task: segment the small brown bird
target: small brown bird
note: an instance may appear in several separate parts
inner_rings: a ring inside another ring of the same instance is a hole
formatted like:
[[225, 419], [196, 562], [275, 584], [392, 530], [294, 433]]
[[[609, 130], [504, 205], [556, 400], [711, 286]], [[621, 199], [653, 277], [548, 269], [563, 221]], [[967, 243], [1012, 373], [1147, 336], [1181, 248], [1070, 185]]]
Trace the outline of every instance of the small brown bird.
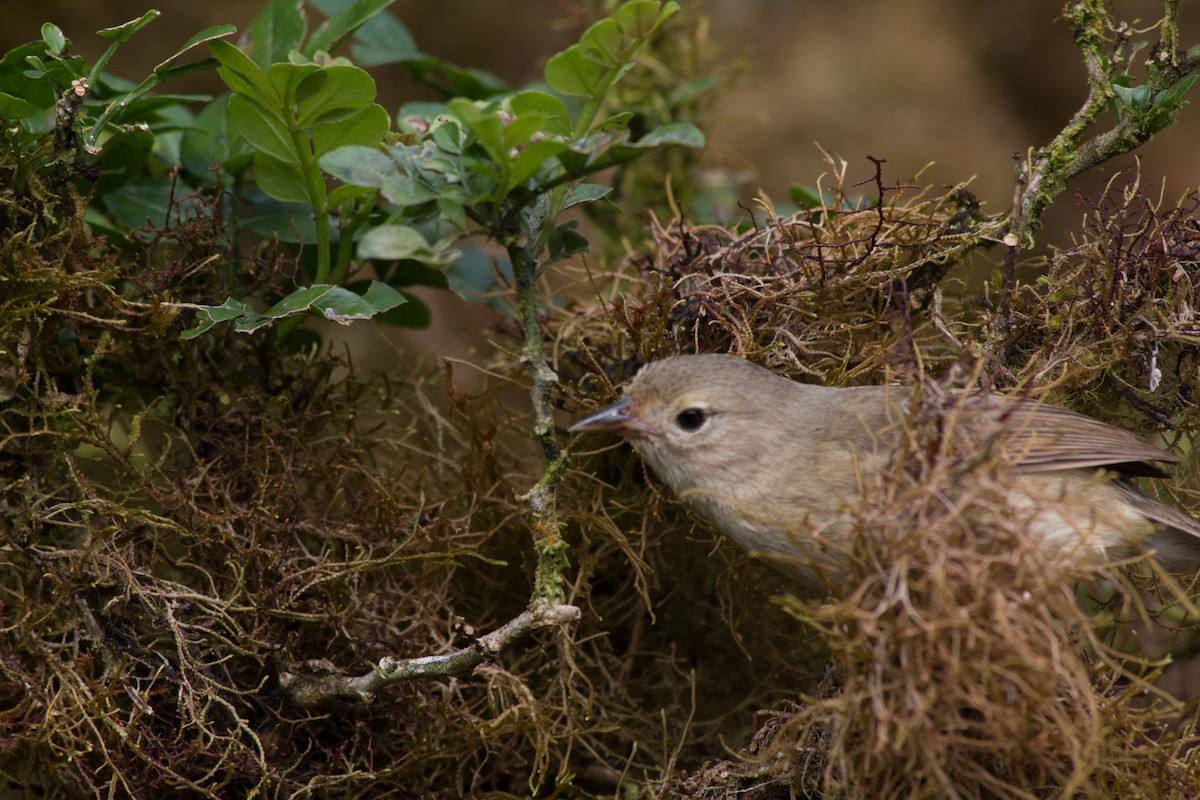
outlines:
[[[808, 586], [839, 585], [845, 566], [844, 554], [855, 508], [863, 503], [864, 489], [885, 480], [910, 415], [911, 391], [901, 387], [829, 388], [793, 382], [741, 358], [716, 354], [672, 357], [649, 364], [628, 385], [621, 400], [573, 424], [571, 432], [614, 431], [627, 438], [667, 486], [736, 543]], [[1008, 514], [1023, 520], [1034, 537], [1095, 562], [1151, 548], [1169, 570], [1183, 572], [1200, 568], [1200, 526], [1187, 516], [1137, 490], [1129, 478], [1168, 476], [1157, 464], [1181, 460], [1136, 435], [1068, 410], [1027, 400], [983, 393], [969, 396], [953, 422], [953, 433], [996, 454], [999, 468], [1006, 470]]]

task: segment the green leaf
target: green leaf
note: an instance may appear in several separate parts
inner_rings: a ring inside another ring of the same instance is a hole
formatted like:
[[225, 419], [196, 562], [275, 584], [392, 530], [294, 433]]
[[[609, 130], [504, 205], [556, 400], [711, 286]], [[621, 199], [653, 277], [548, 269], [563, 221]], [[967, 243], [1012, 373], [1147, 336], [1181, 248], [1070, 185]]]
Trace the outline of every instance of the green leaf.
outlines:
[[1155, 109], [1167, 113], [1172, 112], [1186, 104], [1181, 98], [1200, 76], [1193, 74], [1183, 78], [1174, 86], [1155, 95], [1153, 105]]
[[823, 206], [823, 199], [820, 194], [815, 188], [797, 184], [792, 184], [789, 188], [789, 195], [791, 200], [798, 206], [810, 208], [817, 208]]
[[208, 27], [189, 38], [176, 52], [156, 66], [153, 71], [156, 75], [164, 76], [172, 72], [175, 64], [185, 53], [200, 44], [213, 41], [236, 33], [237, 27], [227, 24]]
[[382, 313], [375, 317], [376, 321], [389, 326], [414, 329], [426, 328], [430, 325], [432, 318], [429, 306], [417, 296], [408, 292], [401, 292], [407, 302], [402, 305]]
[[712, 89], [716, 84], [716, 78], [712, 75], [706, 75], [687, 81], [670, 93], [667, 100], [667, 108], [678, 108], [694, 101]]
[[309, 75], [322, 70], [321, 66], [314, 63], [307, 63], [297, 64], [285, 62], [280, 62], [271, 65], [266, 72], [267, 78], [279, 99], [278, 103], [270, 107], [290, 119], [295, 119], [294, 107], [296, 100], [296, 90], [299, 84]]
[[394, 287], [420, 285], [445, 290], [449, 289], [449, 284], [445, 271], [437, 268], [431, 267], [411, 259], [404, 259], [395, 262], [392, 268], [385, 277], [385, 282]]
[[[609, 18], [595, 23], [585, 31], [579, 42], [579, 52], [583, 57], [608, 67], [616, 66], [622, 62], [623, 44], [624, 37], [621, 29], [616, 20]], [[657, 17], [657, 3], [653, 3], [655, 10], [655, 17]]]
[[566, 143], [550, 140], [543, 140], [529, 143], [511, 162], [509, 177], [509, 184], [505, 190], [522, 185], [540, 169], [547, 162], [568, 149]]
[[357, 145], [369, 147], [379, 144], [389, 129], [390, 119], [386, 110], [380, 105], [372, 104], [350, 117], [333, 123], [315, 125], [312, 130], [314, 155], [318, 158], [338, 148]]
[[283, 202], [261, 197], [241, 220], [242, 228], [270, 239], [276, 237], [282, 241], [296, 243], [313, 243], [316, 239], [315, 222], [312, 209], [307, 200], [303, 203]]
[[346, 288], [334, 287], [312, 303], [312, 309], [319, 312], [327, 319], [346, 325], [354, 321], [368, 319], [378, 314], [400, 306], [407, 302], [407, 298], [397, 290], [380, 281], [371, 281], [370, 286], [362, 296], [358, 295]]
[[231, 126], [227, 109], [230, 94], [226, 93], [204, 106], [196, 116], [192, 128], [185, 130], [180, 150], [182, 164], [187, 171], [207, 183], [215, 183], [216, 177], [212, 172], [215, 164], [226, 170], [228, 166], [228, 161], [238, 149], [245, 150], [244, 143]]
[[434, 143], [442, 150], [448, 153], [457, 154], [462, 153], [463, 141], [463, 132], [461, 127], [453, 120], [448, 119], [434, 127], [432, 136]]
[[140, 17], [117, 26], [103, 29], [96, 33], [103, 38], [121, 44], [130, 39], [134, 34], [159, 17], [162, 13], [153, 9], [146, 12]]
[[397, 174], [395, 162], [386, 154], [374, 147], [352, 145], [339, 147], [327, 153], [320, 158], [320, 167], [331, 176], [348, 184], [365, 187], [378, 188], [382, 186], [385, 180]]
[[172, 190], [171, 182], [157, 178], [142, 176], [130, 181], [116, 190], [104, 196], [103, 201], [113, 219], [129, 229], [137, 229], [145, 226], [156, 228], [166, 225], [171, 208]]
[[697, 127], [689, 123], [669, 123], [653, 129], [632, 146], [641, 147], [655, 147], [667, 145], [680, 145], [699, 149], [704, 147], [706, 143], [704, 135]]
[[217, 324], [233, 320], [249, 313], [254, 313], [252, 308], [230, 298], [219, 306], [192, 306], [198, 311], [197, 318], [198, 324], [194, 327], [181, 333], [181, 338], [188, 340], [193, 339], [206, 332]]
[[320, 51], [332, 52], [356, 31], [391, 4], [394, 0], [358, 0], [347, 8], [333, 15], [312, 34], [304, 48], [304, 53], [310, 58]]
[[563, 95], [589, 97], [596, 93], [604, 79], [606, 71], [604, 67], [594, 61], [587, 58], [580, 52], [580, 48], [577, 43], [549, 58], [544, 71], [545, 79], [550, 88]]
[[289, 54], [300, 47], [307, 29], [302, 0], [271, 0], [255, 18], [247, 28], [246, 33], [253, 45], [254, 61], [264, 70], [278, 62], [287, 61]]
[[315, 124], [332, 122], [349, 117], [373, 103], [376, 95], [376, 85], [374, 79], [362, 69], [352, 66], [331, 66], [323, 68], [304, 77], [296, 88], [297, 118], [299, 127], [308, 127]]
[[21, 119], [33, 116], [37, 109], [30, 103], [22, 99], [0, 91], [0, 119]]
[[56, 85], [66, 85], [84, 73], [82, 63], [79, 59], [69, 59], [52, 63], [50, 73], [44, 68], [40, 70], [28, 69], [32, 64], [39, 61], [45, 53], [45, 45], [41, 42], [30, 42], [10, 50], [0, 58], [0, 86], [6, 94], [27, 103], [33, 107], [33, 113], [22, 117], [14, 116], [6, 117], [10, 119], [37, 117], [37, 121], [30, 119], [24, 124], [27, 129], [43, 132], [53, 128], [55, 106], [57, 99]]
[[[97, 32], [102, 38], [109, 39], [111, 43], [93, 64], [87, 76], [87, 80], [90, 85], [95, 86], [100, 82], [106, 66], [115, 54], [133, 35], [160, 16], [161, 12], [154, 10], [150, 10], [138, 18], [118, 26], [101, 30]], [[96, 125], [97, 131], [103, 126]], [[95, 137], [88, 136], [93, 142]]]
[[679, 5], [675, 2], [669, 2], [661, 8], [656, 0], [635, 0], [620, 6], [615, 15], [615, 20], [625, 35], [632, 39], [643, 40], [653, 34], [662, 23], [679, 11]]
[[261, 314], [248, 305], [231, 298], [219, 306], [178, 305], [197, 310], [199, 324], [180, 335], [185, 339], [193, 339], [219, 323], [232, 322], [236, 332], [251, 333], [285, 318], [314, 311], [321, 313], [325, 318], [344, 324], [361, 319], [367, 319], [405, 304], [409, 300], [401, 292], [379, 281], [371, 281], [365, 292], [357, 294], [346, 288], [323, 284], [297, 289]]
[[[25, 75], [31, 79], [40, 80], [46, 76], [48, 69], [41, 56], [45, 54], [36, 42], [25, 46], [37, 49], [37, 55], [32, 54], [26, 55], [24, 60], [32, 69], [25, 72]], [[8, 51], [11, 53], [18, 51]]]
[[624, 143], [612, 146], [595, 164], [589, 164], [589, 171], [627, 162], [637, 158], [654, 148], [673, 145], [685, 146], [699, 149], [705, 147], [705, 137], [699, 129], [688, 123], [670, 123], [652, 130], [635, 143]]
[[104, 141], [100, 157], [101, 178], [96, 183], [97, 192], [105, 193], [125, 184], [142, 173], [155, 145], [156, 137], [145, 125], [122, 126]]
[[547, 246], [548, 252], [548, 257], [545, 263], [541, 265], [540, 272], [555, 263], [578, 253], [590, 251], [590, 243], [588, 239], [578, 232], [579, 221], [573, 219], [558, 225], [550, 235]]
[[456, 260], [460, 254], [443, 241], [433, 246], [429, 245], [418, 231], [408, 226], [400, 225], [383, 225], [372, 228], [359, 241], [357, 253], [359, 257], [386, 260], [413, 259], [429, 266], [443, 266]]
[[[214, 98], [206, 95], [179, 95], [162, 93], [144, 96], [129, 101], [128, 96], [123, 100], [124, 106], [112, 114], [109, 121], [114, 126], [145, 123], [152, 125], [156, 133], [172, 132], [172, 127], [191, 128], [194, 122], [186, 108], [190, 104], [208, 103]], [[181, 114], [188, 114], [186, 120]]]
[[405, 132], [423, 134], [434, 128], [439, 117], [443, 117], [448, 114], [448, 108], [444, 103], [428, 102], [410, 102], [401, 105], [396, 115], [397, 123], [401, 131]]
[[413, 179], [406, 176], [397, 174], [386, 178], [381, 185], [381, 191], [388, 200], [398, 206], [415, 206], [434, 201], [438, 196], [431, 189]]
[[44, 23], [41, 28], [42, 41], [44, 42], [49, 52], [54, 55], [61, 55], [68, 44], [65, 36], [60, 28], [52, 23]]
[[328, 284], [319, 284], [295, 290], [260, 315], [252, 313], [235, 320], [235, 331], [248, 333], [253, 332], [279, 319], [306, 312], [333, 290], [339, 288]]
[[449, 63], [440, 61], [436, 64], [441, 74], [449, 84], [449, 94], [462, 96], [474, 100], [486, 99], [508, 91], [508, 85], [501, 79], [487, 71], [472, 68], [464, 69]]
[[254, 181], [262, 191], [270, 197], [280, 201], [310, 203], [311, 199], [302, 169], [293, 163], [285, 162], [264, 153], [259, 153], [255, 159]]
[[301, 163], [295, 148], [296, 146], [286, 122], [274, 112], [244, 94], [235, 94], [229, 99], [228, 110], [229, 118], [234, 128], [246, 141], [252, 147], [260, 153], [264, 153], [277, 159], [298, 165]]
[[633, 112], [626, 111], [615, 114], [605, 119], [593, 128], [596, 130], [606, 131], [613, 130], [623, 130], [634, 116]]
[[358, 255], [363, 258], [374, 258], [388, 260], [411, 258], [429, 251], [429, 246], [422, 234], [415, 229], [405, 225], [384, 225], [371, 228], [359, 243]]
[[348, 185], [343, 185], [335, 188], [328, 195], [326, 207], [329, 209], [335, 209], [351, 201], [366, 197], [374, 194], [377, 190], [367, 187]]
[[411, 34], [405, 25], [391, 14], [381, 13], [370, 20], [358, 30], [351, 52], [354, 62], [365, 67], [401, 62], [419, 60], [424, 58]]
[[530, 139], [535, 134], [542, 132], [544, 118], [539, 114], [530, 114], [510, 119], [506, 124], [501, 120], [503, 135], [502, 143], [507, 151], [522, 144]]
[[545, 92], [529, 90], [518, 93], [509, 100], [510, 107], [515, 115], [519, 117], [538, 115], [542, 116], [542, 128], [546, 133], [557, 136], [569, 136], [571, 132], [571, 124], [570, 115], [566, 106], [559, 98]]
[[504, 125], [497, 110], [486, 112], [475, 105], [475, 103], [464, 98], [454, 98], [448, 102], [449, 109], [478, 139], [480, 143], [496, 163], [502, 163], [507, 160], [507, 148], [505, 142]]
[[[575, 140], [569, 143], [569, 152], [582, 156], [585, 160], [599, 153], [603, 147], [611, 142], [612, 138], [604, 133], [596, 132]], [[565, 159], [563, 164], [567, 165]]]
[[565, 198], [563, 206], [564, 210], [573, 206], [598, 200], [610, 194], [613, 190], [611, 186], [591, 183], [582, 183], [575, 186]]
[[442, 220], [461, 232], [466, 232], [468, 224], [466, 210], [463, 204], [455, 200], [449, 199], [444, 193], [437, 201], [438, 208], [441, 214]]
[[1135, 110], [1142, 110], [1148, 106], [1150, 101], [1149, 89], [1145, 85], [1131, 88], [1117, 84], [1113, 84], [1112, 89], [1124, 105]]
[[268, 80], [265, 72], [239, 49], [230, 43], [220, 40], [207, 42], [211, 53], [218, 63], [218, 73], [227, 86], [236, 93], [246, 95], [266, 107], [272, 109], [281, 108], [281, 98]]
[[503, 309], [502, 301], [495, 296], [497, 281], [494, 266], [498, 260], [499, 271], [511, 278], [512, 273], [510, 264], [501, 257], [494, 257], [479, 247], [465, 246], [458, 259], [448, 266], [446, 274], [450, 289], [465, 300], [472, 303], [486, 302]]

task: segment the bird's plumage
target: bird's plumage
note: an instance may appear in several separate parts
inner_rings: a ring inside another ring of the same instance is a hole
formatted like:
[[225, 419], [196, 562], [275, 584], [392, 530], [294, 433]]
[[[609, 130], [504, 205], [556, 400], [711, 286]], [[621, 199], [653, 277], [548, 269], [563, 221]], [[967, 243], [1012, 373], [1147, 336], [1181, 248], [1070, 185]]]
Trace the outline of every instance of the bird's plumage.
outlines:
[[[676, 356], [649, 364], [629, 383], [621, 402], [579, 421], [571, 430], [612, 430], [624, 435], [670, 488], [735, 541], [807, 584], [823, 584], [842, 568], [839, 553], [855, 507], [874, 483], [885, 479], [906, 430], [911, 430], [912, 394], [903, 387], [854, 387], [838, 389], [795, 383], [743, 359], [728, 355]], [[986, 448], [1008, 474], [1010, 512], [1027, 519], [1029, 530], [1049, 543], [1099, 556], [1120, 555], [1142, 545], [1156, 548], [1160, 558], [1173, 570], [1195, 569], [1200, 563], [1200, 526], [1184, 514], [1138, 491], [1126, 478], [1167, 475], [1160, 465], [1180, 460], [1137, 435], [1062, 408], [1023, 399], [981, 393], [960, 398], [943, 420], [961, 446]], [[1112, 481], [1096, 477], [1100, 469], [1116, 473]]]

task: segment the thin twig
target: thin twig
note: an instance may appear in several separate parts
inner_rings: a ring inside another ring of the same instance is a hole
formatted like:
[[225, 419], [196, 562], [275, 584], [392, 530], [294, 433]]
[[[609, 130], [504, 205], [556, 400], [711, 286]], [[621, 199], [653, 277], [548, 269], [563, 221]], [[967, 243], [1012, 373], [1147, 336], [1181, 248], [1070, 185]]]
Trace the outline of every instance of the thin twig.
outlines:
[[446, 654], [405, 659], [381, 658], [372, 671], [364, 675], [352, 677], [340, 674], [330, 662], [323, 660], [303, 662], [280, 674], [280, 686], [296, 706], [310, 708], [338, 699], [353, 699], [370, 703], [379, 690], [398, 681], [432, 677], [460, 677], [469, 675], [482, 663], [493, 660], [509, 645], [535, 630], [554, 625], [563, 625], [580, 619], [580, 609], [569, 605], [547, 605], [535, 602], [524, 612], [490, 633], [480, 637], [468, 646]]

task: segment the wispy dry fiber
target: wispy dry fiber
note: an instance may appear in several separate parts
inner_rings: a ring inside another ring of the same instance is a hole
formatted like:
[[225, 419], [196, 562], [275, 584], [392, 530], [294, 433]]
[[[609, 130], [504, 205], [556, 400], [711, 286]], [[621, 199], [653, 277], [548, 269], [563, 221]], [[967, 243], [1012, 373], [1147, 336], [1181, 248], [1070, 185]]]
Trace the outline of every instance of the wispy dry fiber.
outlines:
[[856, 516], [848, 595], [826, 604], [790, 597], [785, 607], [798, 618], [819, 629], [831, 649], [840, 687], [797, 712], [774, 740], [772, 753], [790, 755], [796, 780], [806, 792], [841, 798], [975, 798], [1090, 797], [1163, 798], [1195, 779], [1164, 734], [1177, 708], [1156, 694], [1152, 684], [1161, 666], [1114, 651], [1095, 632], [1096, 622], [1078, 602], [1073, 586], [1088, 574], [1089, 554], [1047, 547], [1034, 530], [1034, 512], [1013, 503], [1018, 478], [996, 470], [996, 459], [963, 442], [948, 442], [931, 421], [954, 410], [963, 397], [931, 401], [938, 411], [925, 420], [919, 415], [888, 479], [878, 484]]

